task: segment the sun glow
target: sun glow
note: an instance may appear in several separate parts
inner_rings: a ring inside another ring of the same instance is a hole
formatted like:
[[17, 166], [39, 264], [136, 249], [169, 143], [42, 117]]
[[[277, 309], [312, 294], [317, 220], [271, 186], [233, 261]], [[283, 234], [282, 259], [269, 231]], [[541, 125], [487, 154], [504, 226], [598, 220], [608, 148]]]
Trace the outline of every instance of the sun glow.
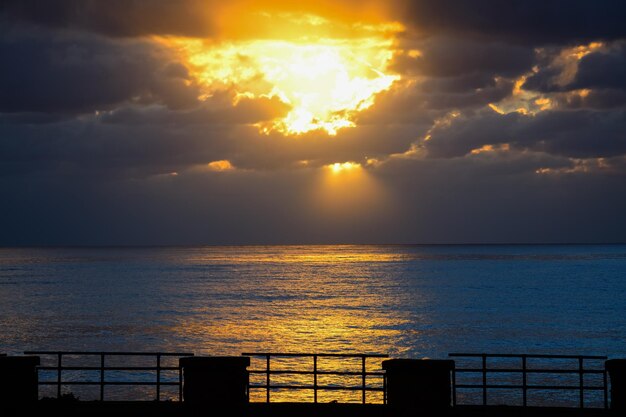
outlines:
[[212, 171], [220, 172], [225, 171], [230, 171], [234, 169], [234, 168], [230, 162], [231, 161], [225, 160], [217, 160], [219, 161], [214, 161], [207, 164], [207, 168]]
[[287, 135], [296, 135], [320, 129], [334, 136], [339, 129], [354, 126], [353, 115], [373, 105], [376, 94], [389, 88], [399, 76], [384, 73], [388, 62], [392, 57], [391, 40], [384, 38], [333, 39], [321, 38], [314, 41], [260, 40], [248, 40], [217, 43], [209, 43], [196, 39], [166, 39], [168, 43], [176, 47], [185, 57], [195, 77], [203, 87], [206, 99], [219, 90], [235, 90], [236, 98], [245, 97], [249, 99], [275, 97], [291, 107], [285, 116], [257, 126], [265, 133], [277, 131]]
[[327, 166], [328, 170], [329, 168], [333, 174], [339, 174], [343, 172], [352, 171], [358, 170], [361, 169], [361, 165], [359, 163], [349, 162], [345, 162], [343, 163], [336, 163], [328, 165]]

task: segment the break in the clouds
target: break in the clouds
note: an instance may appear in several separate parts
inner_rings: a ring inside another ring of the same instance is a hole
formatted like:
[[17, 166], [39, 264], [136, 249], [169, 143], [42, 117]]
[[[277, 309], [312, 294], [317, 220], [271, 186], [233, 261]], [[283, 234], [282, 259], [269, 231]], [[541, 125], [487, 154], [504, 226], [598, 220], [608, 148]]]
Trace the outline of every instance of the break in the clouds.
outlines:
[[8, 1], [0, 7], [0, 244], [165, 244], [170, 243], [487, 242], [626, 241], [626, 192], [626, 25], [626, 6], [620, 1], [403, 1], [177, 1]]

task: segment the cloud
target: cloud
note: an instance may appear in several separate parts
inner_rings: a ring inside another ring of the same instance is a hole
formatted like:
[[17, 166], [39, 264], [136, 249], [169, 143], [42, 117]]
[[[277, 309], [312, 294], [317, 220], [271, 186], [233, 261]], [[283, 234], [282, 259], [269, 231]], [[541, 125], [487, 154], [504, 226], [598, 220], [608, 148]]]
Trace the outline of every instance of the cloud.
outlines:
[[214, 31], [214, 7], [217, 2], [197, 0], [140, 0], [136, 1], [114, 0], [51, 0], [43, 2], [35, 0], [5, 0], [1, 10], [11, 22], [16, 19], [55, 29], [77, 29], [111, 36], [132, 37], [153, 34], [162, 34], [196, 36], [210, 36]]
[[321, 1], [309, 2], [272, 0], [256, 2], [240, 1], [222, 2], [210, 0], [49, 0], [43, 3], [35, 0], [6, 0], [1, 10], [9, 21], [20, 20], [51, 28], [85, 30], [110, 36], [177, 35], [196, 37], [218, 36], [228, 28], [233, 29], [231, 22], [239, 19], [244, 25], [238, 32], [247, 32], [253, 20], [247, 12], [306, 13], [349, 22], [357, 20], [367, 23], [398, 20], [408, 26], [411, 30], [424, 35], [449, 35], [461, 38], [470, 37], [536, 45], [553, 43], [568, 44], [602, 39], [607, 40], [621, 38], [626, 35], [623, 22], [626, 18], [626, 7], [621, 0], [570, 0], [565, 7], [561, 0], [518, 0], [503, 2], [496, 0], [399, 0], [391, 1], [371, 0]]
[[544, 166], [558, 167], [568, 165], [567, 160], [539, 153], [510, 151], [497, 156], [489, 153], [457, 159], [430, 159], [418, 160], [396, 159], [385, 165], [384, 172], [380, 173], [393, 195], [401, 196], [402, 205], [395, 214], [402, 221], [395, 223], [395, 235], [401, 241], [414, 241], [435, 243], [460, 242], [474, 242], [478, 235], [482, 241], [495, 243], [511, 242], [513, 235], [516, 242], [601, 242], [622, 241], [626, 228], [619, 212], [626, 207], [626, 197], [614, 191], [623, 187], [621, 176], [608, 176], [600, 172], [549, 176], [535, 174], [535, 169]]
[[95, 179], [106, 178], [130, 179], [173, 172], [180, 172], [218, 160], [229, 160], [237, 169], [276, 170], [301, 166], [301, 161], [307, 161], [308, 167], [320, 167], [330, 163], [352, 161], [365, 163], [368, 158], [386, 158], [389, 154], [405, 152], [417, 137], [428, 128], [425, 124], [420, 132], [414, 125], [366, 125], [342, 131], [334, 138], [318, 130], [299, 137], [285, 136], [279, 133], [263, 134], [258, 127], [248, 124], [262, 117], [273, 117], [274, 105], [285, 106], [274, 100], [263, 99], [211, 111], [209, 106], [194, 110], [175, 112], [160, 107], [139, 109], [129, 108], [98, 116], [93, 115], [45, 124], [25, 123], [21, 120], [13, 123], [8, 118], [0, 126], [0, 175], [29, 175], [41, 173], [52, 176], [76, 175]]
[[497, 75], [504, 77], [514, 77], [527, 71], [532, 67], [534, 60], [534, 52], [532, 48], [507, 44], [501, 41], [478, 41], [459, 38], [435, 36], [424, 39], [405, 40], [399, 45], [407, 52], [397, 55], [391, 67], [399, 73], [432, 77], [460, 77], [479, 74], [485, 77], [493, 77]]
[[624, 193], [615, 192], [623, 187], [623, 178], [599, 174], [549, 176], [533, 173], [538, 167], [567, 167], [567, 160], [534, 153], [510, 152], [503, 159], [486, 154], [459, 159], [392, 160], [370, 175], [388, 194], [389, 206], [361, 205], [350, 204], [342, 211], [331, 217], [316, 204], [311, 190], [321, 185], [320, 173], [312, 169], [268, 172], [261, 175], [251, 171], [205, 172], [192, 175], [164, 176], [135, 180], [111, 180], [95, 183], [90, 179], [76, 177], [0, 178], [0, 189], [12, 197], [9, 204], [0, 205], [1, 242], [35, 244], [153, 244], [322, 243], [335, 242], [368, 243], [531, 242], [596, 242], [619, 241], [626, 232], [623, 216], [626, 205]]
[[503, 2], [498, 0], [445, 0], [433, 1], [422, 0], [418, 1], [406, 1], [398, 17], [412, 26], [415, 31], [424, 35], [443, 34], [464, 38], [490, 39], [510, 43], [533, 45], [560, 44], [578, 44], [589, 41], [618, 39], [626, 36], [626, 27], [622, 24], [626, 17], [626, 4], [619, 0], [602, 0], [598, 1], [578, 0], [571, 0], [565, 3], [559, 0], [516, 0]]
[[547, 93], [564, 92], [575, 90], [626, 90], [626, 83], [622, 75], [626, 70], [626, 45], [622, 40], [608, 44], [591, 44], [592, 47], [583, 45], [572, 48], [561, 49], [557, 48], [548, 48], [541, 51], [542, 59], [542, 65], [538, 66], [536, 72], [526, 79], [522, 88]]
[[471, 151], [487, 145], [507, 144], [516, 148], [544, 152], [554, 155], [576, 158], [610, 157], [626, 154], [626, 138], [623, 134], [623, 127], [626, 122], [626, 111], [620, 110], [601, 112], [591, 110], [545, 111], [532, 116], [515, 112], [506, 114], [502, 114], [489, 110], [485, 110], [470, 116], [460, 116], [447, 123], [435, 127], [430, 134], [430, 139], [422, 143], [430, 156], [447, 158], [465, 156]]
[[611, 89], [626, 90], [626, 80], [624, 76], [626, 73], [626, 43], [619, 43], [615, 47], [586, 55], [581, 59], [574, 79], [568, 86], [569, 89]]
[[613, 89], [594, 89], [596, 90], [576, 91], [554, 94], [549, 97], [557, 107], [567, 109], [585, 109], [608, 110], [613, 108], [626, 107], [626, 91]]
[[37, 31], [27, 34], [20, 30], [0, 38], [0, 55], [6, 58], [0, 68], [0, 79], [2, 83], [0, 94], [0, 112], [86, 113], [109, 109], [126, 102], [134, 102], [142, 104], [161, 103], [172, 108], [182, 108], [196, 105], [199, 93], [198, 88], [190, 78], [184, 65], [173, 58], [170, 51], [152, 42], [146, 41], [118, 41], [90, 36], [66, 36], [53, 33]]
[[254, 124], [284, 116], [291, 107], [276, 97], [269, 98], [265, 97], [251, 98], [244, 97], [238, 100], [233, 104], [233, 92], [218, 92], [212, 97], [204, 101], [195, 108], [187, 110], [173, 110], [165, 106], [144, 106], [122, 107], [102, 114], [98, 119], [104, 123], [135, 125], [166, 125], [183, 127], [198, 124], [211, 125]]
[[[368, 32], [366, 25], [352, 26], [355, 20], [365, 24], [378, 23], [388, 15], [387, 11], [390, 7], [388, 2], [368, 0], [346, 0], [339, 2], [331, 0], [322, 0], [311, 2], [271, 0], [250, 2], [246, 0], [219, 1], [212, 0], [49, 0], [43, 3], [36, 0], [5, 0], [0, 11], [7, 21], [17, 21], [47, 28], [95, 33], [111, 37], [139, 37], [153, 35], [168, 35], [203, 38], [247, 38], [274, 37], [280, 33], [301, 33], [302, 29], [316, 27], [327, 34], [348, 34], [357, 31]], [[324, 18], [334, 19], [334, 25], [325, 24]], [[318, 17], [314, 19], [302, 18], [303, 14]]]

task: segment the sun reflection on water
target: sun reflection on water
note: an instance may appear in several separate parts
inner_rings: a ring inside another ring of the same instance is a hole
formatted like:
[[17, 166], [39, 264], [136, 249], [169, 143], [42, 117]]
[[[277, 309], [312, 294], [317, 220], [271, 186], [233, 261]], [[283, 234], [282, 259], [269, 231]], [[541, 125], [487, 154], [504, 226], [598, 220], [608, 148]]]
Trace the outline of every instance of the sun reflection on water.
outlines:
[[[168, 330], [174, 339], [204, 340], [200, 354], [238, 354], [245, 351], [307, 353], [370, 353], [397, 354], [398, 345], [395, 341], [402, 336], [401, 327], [410, 319], [389, 306], [398, 302], [393, 282], [371, 276], [371, 263], [394, 263], [402, 260], [403, 254], [387, 251], [364, 251], [362, 247], [334, 246], [311, 248], [294, 246], [285, 251], [270, 247], [244, 250], [240, 248], [216, 252], [203, 252], [189, 258], [190, 265], [209, 265], [237, 270], [241, 279], [232, 280], [227, 276], [205, 280], [199, 277], [187, 290], [189, 294], [206, 293], [206, 298], [194, 298], [192, 311]], [[320, 391], [318, 401], [361, 402], [360, 391]], [[312, 393], [308, 391], [280, 391], [272, 393], [272, 401], [309, 401]], [[308, 375], [271, 376], [273, 383], [310, 385], [312, 376]], [[298, 359], [285, 359], [278, 367], [282, 369], [311, 370], [310, 358]], [[323, 384], [360, 385], [354, 377], [324, 376], [318, 383]], [[344, 369], [350, 362], [325, 359], [319, 363], [331, 370]], [[367, 402], [379, 402], [383, 399], [375, 392], [367, 394]], [[380, 360], [370, 359], [368, 370], [380, 370]], [[252, 392], [254, 401], [263, 399], [266, 391], [256, 390]], [[253, 361], [252, 368], [264, 366]], [[221, 294], [224, 298], [216, 299], [214, 294]], [[377, 380], [373, 379], [367, 383], [375, 384]]]
[[[74, 272], [62, 278], [50, 275], [49, 282], [33, 279], [35, 289], [47, 283], [46, 292], [37, 292], [37, 303], [54, 307], [52, 316], [31, 315], [19, 327], [25, 332], [22, 339], [13, 341], [19, 348], [77, 350], [149, 350], [193, 352], [197, 355], [239, 355], [243, 352], [340, 353], [379, 353], [402, 357], [417, 336], [406, 330], [415, 319], [410, 312], [396, 308], [409, 302], [402, 283], [390, 275], [392, 269], [412, 259], [410, 252], [371, 246], [277, 246], [200, 248], [137, 249], [132, 253], [119, 249], [105, 249], [95, 252], [70, 250], [54, 262], [69, 267]], [[361, 402], [361, 391], [320, 390], [317, 401]], [[16, 313], [35, 309], [23, 292], [13, 293], [6, 317], [21, 317]], [[313, 393], [309, 390], [271, 392], [272, 401], [311, 401]], [[323, 375], [318, 378], [318, 385], [360, 386], [361, 380], [353, 376]], [[319, 362], [319, 369], [330, 371], [345, 370], [358, 371], [349, 362], [324, 359]], [[311, 375], [282, 375], [272, 379], [273, 383], [311, 385]], [[277, 369], [311, 370], [310, 358], [277, 362]], [[54, 336], [49, 341], [37, 342], [32, 336], [47, 331]], [[106, 393], [112, 398], [123, 399], [131, 391], [117, 392], [113, 388]], [[378, 392], [367, 392], [367, 402], [381, 402], [382, 398]], [[380, 360], [370, 359], [367, 371], [380, 370]], [[262, 401], [265, 397], [264, 390], [254, 390], [252, 401]], [[77, 390], [78, 395], [85, 399], [95, 398], [98, 393]], [[368, 387], [380, 386], [381, 381], [371, 377]], [[150, 396], [151, 389], [139, 389], [132, 392]], [[28, 293], [29, 281], [23, 280], [21, 288]], [[54, 327], [47, 322], [68, 324]], [[25, 268], [24, 273], [31, 274], [30, 268]], [[253, 360], [252, 368], [259, 368]]]

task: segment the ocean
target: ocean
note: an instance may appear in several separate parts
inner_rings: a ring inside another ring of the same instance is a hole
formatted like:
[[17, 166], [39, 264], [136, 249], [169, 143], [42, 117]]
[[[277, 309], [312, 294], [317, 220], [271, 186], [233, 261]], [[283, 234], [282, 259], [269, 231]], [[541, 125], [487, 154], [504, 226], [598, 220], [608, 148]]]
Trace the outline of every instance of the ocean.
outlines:
[[0, 352], [19, 353], [26, 350], [151, 351], [185, 351], [211, 355], [238, 355], [244, 352], [268, 352], [382, 353], [405, 358], [445, 358], [451, 352], [532, 353], [626, 356], [626, 245], [440, 245], [426, 246], [331, 245], [327, 246], [259, 246], [103, 248], [0, 248]]

